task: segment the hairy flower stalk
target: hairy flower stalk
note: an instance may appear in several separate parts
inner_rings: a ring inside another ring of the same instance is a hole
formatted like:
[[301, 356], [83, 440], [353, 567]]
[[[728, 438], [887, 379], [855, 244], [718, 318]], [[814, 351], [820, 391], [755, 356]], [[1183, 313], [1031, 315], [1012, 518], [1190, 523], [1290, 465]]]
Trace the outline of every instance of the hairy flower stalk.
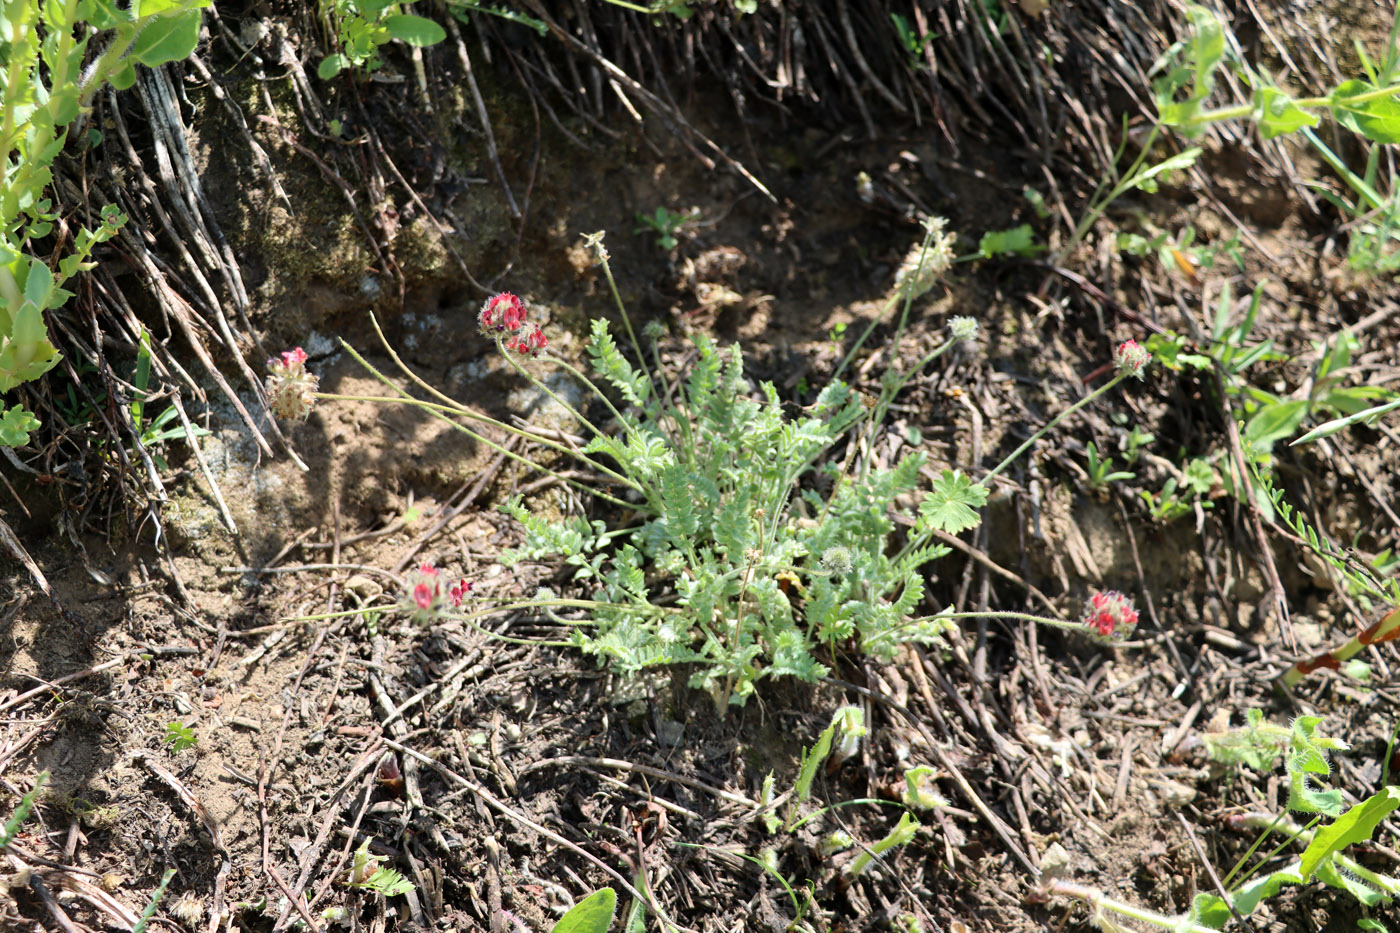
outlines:
[[929, 217], [923, 221], [925, 239], [911, 249], [896, 272], [894, 290], [879, 313], [875, 315], [843, 358], [831, 378], [839, 379], [856, 354], [888, 313], [902, 302], [904, 306], [891, 343], [897, 347], [902, 340], [913, 300], [929, 290], [954, 261], [953, 247], [957, 235], [947, 231], [947, 221], [940, 217]]
[[1142, 379], [1145, 368], [1151, 358], [1149, 352], [1130, 340], [1119, 346], [1114, 355], [1114, 366], [1117, 372], [1113, 379], [1060, 413], [1035, 433], [1007, 457], [979, 482], [984, 486], [1008, 467], [1036, 442], [1066, 418], [1114, 388], [1125, 379], [1131, 377]]
[[1190, 917], [1170, 916], [1112, 899], [1099, 891], [1070, 881], [1050, 879], [1041, 888], [1041, 897], [1061, 896], [1082, 900], [1088, 904], [1092, 912], [1094, 925], [1106, 930], [1124, 929], [1107, 915], [1114, 914], [1178, 933], [1219, 933], [1215, 929], [1191, 921]]

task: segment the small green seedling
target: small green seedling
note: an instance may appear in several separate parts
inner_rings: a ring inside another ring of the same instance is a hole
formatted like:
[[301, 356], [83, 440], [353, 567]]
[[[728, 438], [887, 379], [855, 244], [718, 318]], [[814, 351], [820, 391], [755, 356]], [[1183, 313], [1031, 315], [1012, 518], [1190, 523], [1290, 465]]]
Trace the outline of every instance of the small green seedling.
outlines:
[[369, 853], [370, 840], [366, 839], [354, 853], [351, 867], [346, 883], [353, 888], [374, 892], [387, 898], [407, 893], [415, 887], [398, 871], [384, 866], [385, 857]]
[[1140, 456], [1143, 449], [1149, 447], [1156, 439], [1152, 432], [1143, 431], [1139, 425], [1133, 424], [1125, 443], [1123, 452], [1125, 461], [1130, 465], [1136, 463]]
[[933, 40], [937, 38], [937, 34], [930, 32], [920, 35], [905, 17], [897, 13], [891, 13], [890, 18], [901, 44], [908, 56], [910, 67], [916, 69], [922, 65], [926, 46]]
[[49, 772], [45, 771], [40, 773], [35, 780], [34, 787], [22, 796], [19, 804], [11, 818], [5, 822], [3, 832], [0, 836], [0, 853], [3, 853], [18, 833], [29, 816], [45, 783], [49, 777]]
[[651, 216], [638, 211], [635, 216], [638, 226], [633, 230], [634, 234], [640, 234], [650, 231], [658, 234], [657, 243], [663, 250], [669, 251], [675, 248], [679, 242], [677, 236], [686, 226], [699, 218], [699, 209], [692, 209], [688, 212], [671, 211], [663, 206], [658, 206]]
[[1087, 463], [1090, 487], [1099, 488], [1115, 481], [1135, 479], [1136, 473], [1112, 470], [1113, 458], [1109, 457], [1101, 459], [1096, 446], [1092, 441], [1087, 444]]
[[165, 871], [144, 912], [132, 929], [132, 933], [144, 933], [150, 921], [154, 916], [158, 906], [165, 893], [169, 883], [176, 874], [176, 869], [170, 868]]
[[171, 748], [172, 752], [179, 753], [196, 746], [198, 741], [197, 737], [190, 726], [176, 721], [168, 724], [166, 732], [165, 741]]
[[1207, 498], [1220, 476], [1206, 459], [1196, 458], [1189, 463], [1179, 480], [1174, 477], [1167, 479], [1160, 493], [1154, 495], [1144, 490], [1138, 494], [1145, 501], [1153, 518], [1167, 523], [1192, 512], [1198, 504], [1203, 509], [1213, 509], [1213, 501]]

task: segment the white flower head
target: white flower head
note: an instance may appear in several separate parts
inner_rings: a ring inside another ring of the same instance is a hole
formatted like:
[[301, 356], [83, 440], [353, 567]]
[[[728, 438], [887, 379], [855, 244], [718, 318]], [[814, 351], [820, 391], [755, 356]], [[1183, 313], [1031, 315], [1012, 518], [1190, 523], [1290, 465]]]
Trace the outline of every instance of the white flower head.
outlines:
[[927, 235], [925, 241], [914, 245], [905, 257], [895, 275], [895, 287], [901, 296], [911, 300], [919, 297], [931, 289], [938, 279], [951, 265], [954, 258], [953, 246], [955, 241], [955, 234], [946, 231], [947, 220], [940, 217], [931, 217], [923, 222]]

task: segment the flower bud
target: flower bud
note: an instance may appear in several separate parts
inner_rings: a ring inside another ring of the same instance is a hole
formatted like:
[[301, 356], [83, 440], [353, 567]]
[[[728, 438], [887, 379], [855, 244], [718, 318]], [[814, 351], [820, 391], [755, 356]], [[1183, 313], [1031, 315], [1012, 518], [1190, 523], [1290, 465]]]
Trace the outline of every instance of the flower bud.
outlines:
[[853, 565], [850, 550], [843, 546], [833, 546], [823, 551], [820, 560], [821, 569], [827, 573], [844, 575], [851, 573]]
[[1135, 340], [1129, 339], [1118, 346], [1114, 352], [1113, 359], [1113, 365], [1119, 374], [1134, 377], [1141, 380], [1145, 369], [1151, 358], [1150, 352], [1138, 344]]
[[964, 316], [953, 316], [948, 323], [949, 333], [954, 340], [965, 342], [975, 341], [979, 329], [979, 325], [976, 319]]

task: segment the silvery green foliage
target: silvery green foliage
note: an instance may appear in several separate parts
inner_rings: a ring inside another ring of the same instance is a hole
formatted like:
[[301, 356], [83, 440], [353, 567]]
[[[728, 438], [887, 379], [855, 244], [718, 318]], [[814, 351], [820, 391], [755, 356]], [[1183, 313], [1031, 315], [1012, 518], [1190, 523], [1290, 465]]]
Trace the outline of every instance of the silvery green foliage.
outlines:
[[585, 452], [610, 459], [642, 487], [644, 521], [615, 531], [583, 518], [543, 519], [516, 499], [505, 508], [525, 526], [525, 541], [506, 560], [561, 558], [600, 604], [572, 636], [578, 646], [624, 674], [663, 664], [694, 664], [691, 685], [709, 690], [719, 702], [743, 703], [763, 677], [789, 676], [812, 682], [829, 672], [817, 656], [841, 648], [887, 659], [905, 642], [931, 642], [947, 623], [911, 623], [924, 594], [920, 566], [948, 552], [942, 545], [915, 548], [897, 559], [890, 556], [897, 497], [915, 490], [925, 455], [912, 453], [890, 469], [844, 476], [831, 450], [866, 412], [857, 395], [842, 382], [832, 383], [804, 410], [784, 406], [771, 383], [751, 389], [737, 344], [725, 351], [703, 336], [695, 340], [698, 357], [675, 392], [661, 393], [620, 354], [604, 322], [597, 321], [588, 348], [595, 369], [629, 403], [615, 434], [592, 440]]

